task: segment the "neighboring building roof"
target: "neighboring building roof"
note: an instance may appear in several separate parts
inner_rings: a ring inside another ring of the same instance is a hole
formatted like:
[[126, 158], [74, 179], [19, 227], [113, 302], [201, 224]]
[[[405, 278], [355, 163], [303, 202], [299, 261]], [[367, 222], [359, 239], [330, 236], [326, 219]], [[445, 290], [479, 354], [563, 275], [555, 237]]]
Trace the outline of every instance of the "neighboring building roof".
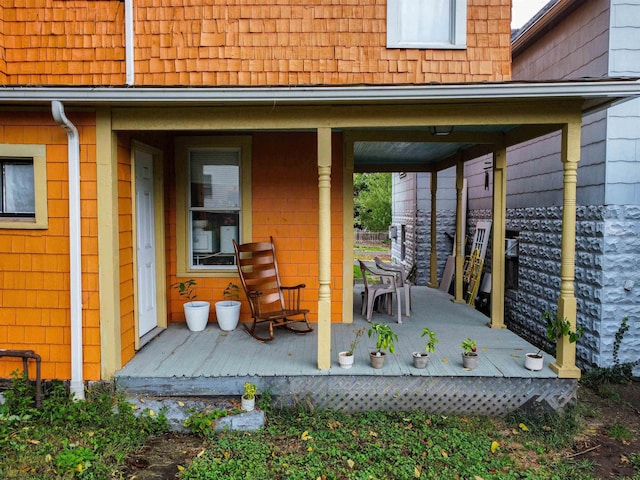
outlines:
[[512, 59], [518, 56], [521, 52], [565, 18], [570, 12], [574, 10], [582, 4], [584, 0], [550, 0], [544, 7], [521, 28], [512, 33]]

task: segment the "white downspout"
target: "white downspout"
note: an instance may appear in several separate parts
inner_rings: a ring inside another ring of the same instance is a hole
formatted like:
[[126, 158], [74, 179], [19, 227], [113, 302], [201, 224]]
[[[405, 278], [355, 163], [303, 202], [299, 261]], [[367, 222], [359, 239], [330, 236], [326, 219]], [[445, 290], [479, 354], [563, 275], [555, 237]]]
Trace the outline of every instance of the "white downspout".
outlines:
[[63, 104], [55, 99], [52, 103], [52, 112], [54, 120], [66, 131], [68, 138], [69, 212], [70, 269], [70, 303], [71, 325], [71, 379], [70, 390], [76, 400], [84, 400], [83, 361], [82, 324], [82, 272], [81, 265], [80, 194], [80, 148], [78, 131], [65, 115]]
[[134, 29], [133, 6], [133, 0], [124, 0], [125, 30], [125, 81], [128, 86], [133, 86], [135, 83], [134, 58]]

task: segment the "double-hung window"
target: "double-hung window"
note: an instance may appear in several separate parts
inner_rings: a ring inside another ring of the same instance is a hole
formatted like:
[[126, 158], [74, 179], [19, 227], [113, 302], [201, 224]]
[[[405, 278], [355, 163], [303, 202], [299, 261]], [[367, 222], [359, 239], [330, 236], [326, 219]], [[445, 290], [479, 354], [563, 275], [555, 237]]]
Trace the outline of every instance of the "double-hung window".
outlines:
[[178, 197], [182, 202], [177, 201], [178, 249], [179, 272], [218, 272], [235, 269], [233, 241], [241, 243], [247, 241], [248, 223], [245, 214], [250, 202], [250, 187], [246, 169], [250, 169], [249, 142], [242, 137], [213, 137], [199, 138], [179, 139], [177, 143], [177, 159], [176, 169], [178, 185]]
[[42, 145], [28, 145], [0, 144], [0, 228], [44, 228], [48, 227], [47, 208], [46, 165], [46, 148]]
[[387, 48], [440, 49], [466, 49], [467, 0], [387, 0]]

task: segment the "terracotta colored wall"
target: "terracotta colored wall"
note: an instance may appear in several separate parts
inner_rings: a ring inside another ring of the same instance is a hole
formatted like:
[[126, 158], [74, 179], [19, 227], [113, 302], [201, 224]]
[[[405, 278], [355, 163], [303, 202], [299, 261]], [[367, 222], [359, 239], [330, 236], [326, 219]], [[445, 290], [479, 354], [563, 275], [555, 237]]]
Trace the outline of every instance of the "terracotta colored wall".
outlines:
[[6, 84], [68, 84], [85, 85], [108, 84], [115, 85], [124, 84], [125, 79], [124, 22], [124, 3], [116, 1], [54, 0], [17, 0], [4, 3], [4, 44], [7, 67]]
[[[222, 0], [136, 0], [135, 5], [135, 65], [137, 85], [257, 85], [458, 82], [506, 80], [510, 79], [510, 0], [468, 0], [467, 48], [463, 50], [415, 50], [386, 48], [386, 2], [379, 0], [321, 0], [283, 3], [270, 0], [241, 0], [233, 3]], [[101, 84], [124, 85], [124, 10], [122, 1], [17, 0], [4, 5], [4, 23], [8, 84], [65, 84], [86, 85]]]
[[[269, 236], [274, 236], [282, 281], [288, 285], [303, 283], [307, 285], [304, 296], [305, 308], [310, 308], [312, 321], [317, 321], [318, 273], [318, 192], [316, 135], [311, 133], [260, 133], [252, 135], [252, 173], [253, 237], [255, 241], [268, 240]], [[333, 145], [332, 192], [332, 321], [342, 322], [342, 140], [341, 135], [334, 135]], [[169, 222], [167, 226], [167, 246], [170, 277], [167, 284], [175, 282], [176, 261], [175, 248], [175, 195], [170, 182], [172, 166], [165, 173], [170, 189], [166, 200], [169, 211]], [[222, 300], [222, 291], [230, 279], [238, 283], [237, 279], [221, 278], [198, 278], [198, 298], [214, 301]], [[169, 317], [171, 321], [184, 321], [182, 303], [174, 288], [169, 290]], [[249, 321], [249, 307], [243, 297], [241, 321]]]
[[119, 245], [120, 267], [119, 271], [120, 277], [120, 312], [121, 356], [123, 365], [134, 356], [135, 319], [134, 315], [135, 303], [134, 295], [133, 232], [133, 218], [131, 161], [130, 141], [127, 137], [119, 136], [117, 156], [118, 160], [118, 199]]
[[[46, 144], [49, 229], [45, 230], [14, 230], [0, 229], [0, 262], [2, 269], [0, 276], [0, 348], [33, 349], [42, 356], [42, 374], [44, 378], [70, 379], [70, 336], [68, 186], [67, 137], [65, 131], [54, 122], [49, 111], [43, 113], [3, 111], [0, 115], [0, 143]], [[96, 199], [95, 136], [95, 118], [93, 114], [67, 111], [67, 116], [78, 127], [81, 145], [81, 185], [82, 239], [84, 379], [100, 379], [100, 349]], [[22, 364], [3, 358], [0, 362], [0, 376], [6, 377]]]
[[4, 27], [4, 6], [0, 3], [0, 83], [2, 84], [6, 83], [6, 68], [5, 51], [4, 44], [5, 46]]

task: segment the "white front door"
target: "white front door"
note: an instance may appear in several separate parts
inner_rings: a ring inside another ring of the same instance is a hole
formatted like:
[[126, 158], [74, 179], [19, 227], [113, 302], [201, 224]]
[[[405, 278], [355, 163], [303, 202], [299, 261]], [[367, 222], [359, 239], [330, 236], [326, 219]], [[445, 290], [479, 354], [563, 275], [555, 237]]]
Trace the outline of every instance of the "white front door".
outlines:
[[142, 150], [136, 149], [135, 153], [136, 191], [137, 268], [138, 339], [158, 326], [158, 316], [156, 284], [156, 256], [154, 196], [153, 154]]

